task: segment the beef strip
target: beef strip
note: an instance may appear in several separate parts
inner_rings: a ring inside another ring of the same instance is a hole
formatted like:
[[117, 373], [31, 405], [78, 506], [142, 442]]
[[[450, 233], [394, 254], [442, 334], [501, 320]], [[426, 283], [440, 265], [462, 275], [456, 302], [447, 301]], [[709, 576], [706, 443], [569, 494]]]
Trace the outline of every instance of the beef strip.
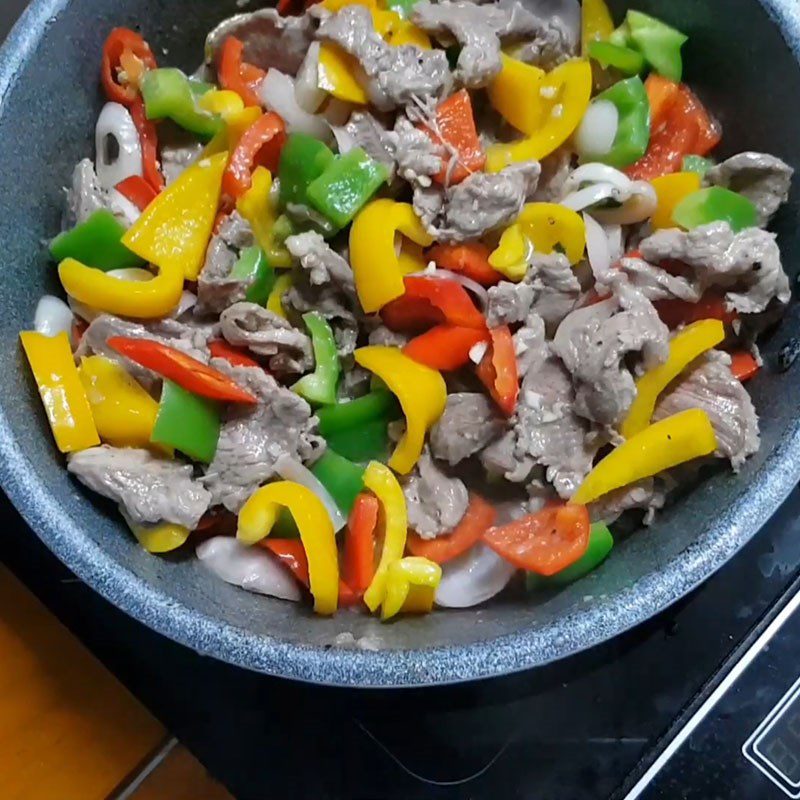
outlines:
[[782, 204], [788, 201], [794, 169], [780, 159], [772, 155], [755, 152], [744, 152], [728, 159], [709, 170], [705, 178], [710, 184], [728, 188], [750, 199], [758, 210], [760, 227], [766, 226]]
[[74, 169], [70, 185], [66, 190], [66, 203], [63, 223], [64, 229], [69, 229], [85, 221], [95, 212], [102, 209], [111, 211], [120, 223], [127, 228], [131, 224], [131, 220], [122, 205], [115, 200], [113, 196], [100, 187], [94, 164], [90, 159], [86, 158], [79, 162]]
[[505, 422], [497, 412], [491, 400], [485, 394], [470, 392], [459, 392], [448, 395], [445, 409], [442, 416], [432, 429], [430, 435], [430, 446], [432, 455], [438, 459], [454, 465], [477, 453], [502, 434], [505, 428]]
[[325, 448], [325, 442], [316, 433], [317, 420], [307, 402], [290, 390], [280, 386], [274, 378], [261, 369], [250, 367], [235, 367], [222, 359], [212, 359], [211, 365], [228, 376], [256, 397], [259, 402], [256, 406], [229, 405], [225, 408], [216, 454], [205, 475], [204, 482], [213, 497], [213, 504], [221, 504], [236, 514], [256, 488], [276, 476], [274, 466], [281, 456], [288, 455], [302, 462], [316, 457]]
[[491, 328], [523, 322], [527, 318], [534, 300], [535, 294], [533, 287], [524, 281], [517, 283], [502, 281], [496, 285], [488, 289], [488, 301], [486, 313], [487, 324]]
[[[652, 302], [667, 299], [678, 299], [693, 303], [698, 302], [703, 294], [698, 282], [686, 276], [673, 274], [660, 267], [638, 258], [625, 257], [619, 260], [616, 268], [626, 274], [631, 284]], [[598, 279], [596, 288], [602, 290], [607, 284], [608, 277], [613, 276], [613, 272]]]
[[321, 286], [331, 283], [343, 290], [350, 297], [355, 299], [355, 284], [352, 270], [346, 259], [331, 248], [319, 233], [310, 231], [288, 237], [285, 242], [286, 247], [294, 258], [298, 260], [301, 266], [308, 274], [309, 281], [312, 286]]
[[643, 524], [647, 525], [651, 524], [657, 510], [663, 508], [666, 500], [666, 494], [660, 480], [658, 487], [654, 478], [648, 478], [610, 493], [589, 505], [591, 522], [602, 521], [608, 524], [612, 523], [627, 511], [640, 509], [645, 511]]
[[467, 488], [460, 479], [448, 477], [436, 466], [427, 448], [422, 454], [412, 473], [403, 480], [403, 490], [407, 503], [409, 527], [425, 539], [432, 539], [455, 528], [464, 516], [469, 502]]
[[397, 167], [397, 175], [415, 186], [428, 187], [432, 184], [431, 178], [441, 171], [445, 152], [444, 148], [433, 141], [428, 134], [414, 126], [407, 117], [399, 116], [391, 133], [387, 134], [386, 140]]
[[169, 121], [164, 121], [159, 125], [158, 140], [162, 170], [167, 186], [171, 184], [191, 165], [198, 160], [203, 150], [203, 145], [197, 141], [195, 136]]
[[782, 268], [780, 252], [773, 234], [757, 228], [749, 228], [734, 234], [728, 222], [716, 222], [685, 232], [675, 229], [661, 230], [643, 240], [639, 247], [642, 257], [653, 265], [671, 259], [683, 262], [695, 272], [689, 278], [701, 293], [708, 287], [717, 286], [727, 289], [726, 298], [730, 306], [741, 313], [751, 314], [764, 311], [773, 299], [784, 305], [789, 301], [791, 295], [788, 277]]
[[68, 460], [68, 470], [90, 489], [118, 503], [132, 522], [140, 524], [172, 523], [194, 529], [211, 503], [211, 494], [197, 481], [193, 479], [193, 466], [174, 460], [160, 458], [143, 449], [117, 448], [104, 445], [73, 453]]
[[716, 453], [717, 457], [730, 459], [733, 469], [738, 470], [747, 458], [758, 450], [760, 442], [758, 418], [748, 392], [730, 371], [730, 356], [718, 351], [713, 351], [693, 365], [678, 378], [661, 398], [656, 407], [653, 418], [657, 421], [690, 408], [699, 408], [707, 412], [716, 435], [718, 447]]
[[218, 232], [211, 239], [203, 268], [198, 278], [198, 313], [219, 313], [230, 306], [245, 299], [247, 291], [253, 283], [253, 278], [242, 280], [230, 277], [230, 273], [241, 255], [241, 251], [256, 244], [252, 229], [249, 223], [235, 210], [221, 225]]
[[445, 189], [435, 187], [415, 189], [412, 205], [427, 231], [439, 241], [459, 243], [480, 238], [489, 231], [511, 223], [520, 213], [527, 198], [535, 191], [540, 171], [539, 162], [531, 161], [512, 165], [497, 173], [474, 173], [455, 186]]
[[350, 5], [343, 8], [336, 14], [326, 14], [317, 32], [318, 39], [336, 44], [358, 60], [367, 80], [365, 88], [371, 101], [376, 108], [386, 111], [408, 104], [415, 98], [441, 98], [447, 94], [452, 84], [451, 74], [445, 53], [441, 50], [423, 50], [415, 46], [407, 45], [396, 47], [388, 45], [375, 30], [369, 10], [361, 6]]
[[282, 298], [284, 308], [291, 310], [300, 315], [313, 311], [317, 312], [327, 320], [331, 326], [336, 342], [339, 355], [345, 357], [351, 355], [356, 348], [359, 331], [358, 316], [351, 310], [353, 303], [340, 291], [331, 285], [313, 288], [302, 276], [298, 276], [293, 285]]
[[368, 343], [372, 346], [382, 346], [403, 348], [409, 342], [411, 337], [405, 333], [393, 331], [384, 325], [379, 324], [368, 334]]
[[565, 186], [571, 173], [572, 153], [567, 148], [562, 148], [541, 160], [541, 173], [538, 185], [532, 199], [537, 202], [559, 202], [565, 195]]
[[356, 147], [360, 147], [373, 159], [387, 166], [393, 174], [395, 167], [394, 155], [389, 145], [389, 137], [390, 133], [369, 111], [353, 111], [344, 128], [352, 138]]
[[220, 317], [220, 330], [224, 338], [234, 346], [246, 347], [256, 354], [268, 358], [270, 370], [278, 375], [283, 376], [302, 374], [309, 371], [315, 365], [310, 337], [303, 332], [294, 327], [285, 319], [257, 304], [246, 302], [239, 302], [223, 311]]

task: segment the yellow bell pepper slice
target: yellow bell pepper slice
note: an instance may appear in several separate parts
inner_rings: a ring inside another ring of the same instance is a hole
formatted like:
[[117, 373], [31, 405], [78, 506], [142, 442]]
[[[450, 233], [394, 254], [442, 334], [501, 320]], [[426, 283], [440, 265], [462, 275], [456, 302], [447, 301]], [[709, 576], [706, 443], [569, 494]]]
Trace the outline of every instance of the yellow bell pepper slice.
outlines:
[[314, 492], [302, 485], [291, 481], [279, 481], [260, 488], [251, 496], [239, 512], [238, 519], [237, 538], [246, 545], [253, 545], [270, 534], [282, 507], [288, 509], [296, 523], [308, 561], [310, 590], [313, 597], [315, 612], [322, 615], [332, 615], [337, 611], [339, 582], [338, 554], [333, 524], [324, 505]]
[[406, 275], [422, 271], [427, 267], [427, 262], [424, 256], [424, 251], [422, 247], [408, 240], [404, 240], [398, 257], [398, 266], [403, 275]]
[[208, 158], [203, 158], [185, 170], [175, 182], [157, 196], [122, 238], [122, 243], [135, 254], [164, 270], [171, 267], [180, 268], [186, 279], [195, 281], [202, 267], [219, 205], [222, 177], [227, 164], [227, 153], [221, 153]]
[[383, 346], [366, 346], [355, 351], [355, 360], [361, 366], [381, 378], [388, 388], [397, 396], [406, 419], [406, 430], [388, 462], [390, 467], [400, 474], [407, 474], [417, 462], [422, 452], [426, 433], [441, 416], [444, 411], [447, 395], [445, 382], [440, 373], [409, 358], [398, 348]]
[[605, 494], [699, 457], [713, 453], [717, 446], [716, 437], [708, 415], [702, 409], [689, 409], [648, 426], [617, 447], [597, 464], [585, 479], [571, 499], [572, 503], [584, 505], [594, 501]]
[[244, 110], [245, 106], [241, 96], [235, 92], [228, 90], [213, 90], [205, 93], [198, 99], [197, 104], [200, 109], [219, 116], [226, 121], [233, 115]]
[[651, 220], [654, 230], [679, 227], [672, 219], [674, 209], [685, 197], [700, 190], [701, 186], [701, 178], [699, 174], [694, 172], [679, 172], [652, 179], [651, 184], [656, 193], [658, 204], [656, 211]]
[[659, 395], [686, 367], [701, 355], [714, 347], [725, 339], [724, 325], [720, 320], [708, 319], [691, 324], [676, 334], [670, 341], [668, 359], [662, 364], [650, 370], [637, 380], [636, 387], [637, 394], [620, 429], [621, 434], [626, 438], [630, 438], [646, 428], [650, 423]]
[[293, 283], [291, 274], [287, 273], [278, 276], [269, 295], [266, 306], [268, 310], [285, 319], [288, 319], [282, 303], [282, 299], [285, 294], [291, 287]]
[[322, 8], [334, 14], [346, 7], [353, 5], [362, 6], [371, 9], [379, 9], [378, 0], [323, 0], [317, 5]]
[[374, 577], [363, 598], [366, 605], [373, 612], [379, 608], [385, 597], [388, 572], [392, 564], [402, 559], [406, 544], [407, 530], [407, 507], [402, 488], [391, 470], [381, 463], [373, 461], [368, 464], [363, 476], [364, 487], [375, 494], [382, 506], [385, 523], [384, 540], [380, 559]]
[[256, 240], [265, 252], [270, 266], [274, 268], [289, 268], [292, 264], [291, 256], [286, 249], [276, 244], [272, 231], [278, 215], [272, 192], [273, 183], [270, 171], [264, 167], [258, 167], [253, 174], [251, 187], [237, 202], [237, 210], [250, 224]]
[[428, 613], [432, 610], [436, 591], [441, 580], [442, 570], [440, 565], [426, 558], [409, 556], [391, 563], [387, 572], [385, 596], [382, 605], [381, 619], [386, 621], [401, 612], [410, 613]]
[[100, 438], [92, 416], [91, 409], [75, 365], [67, 334], [63, 332], [52, 338], [33, 331], [20, 332], [20, 339], [30, 366], [58, 448], [63, 453], [80, 451], [100, 444]]
[[604, 0], [583, 0], [582, 5], [582, 56], [587, 57], [589, 44], [594, 41], [605, 41], [610, 37], [615, 28], [611, 13]]
[[395, 248], [395, 237], [399, 232], [418, 245], [427, 248], [434, 240], [423, 227], [410, 204], [398, 203], [388, 199], [377, 199], [366, 205], [354, 219], [349, 236], [350, 255], [358, 296], [364, 311], [368, 313], [376, 312], [387, 303], [404, 294], [403, 273]]
[[532, 243], [525, 233], [521, 224], [514, 223], [503, 232], [497, 247], [489, 256], [489, 262], [491, 266], [510, 280], [516, 282], [524, 278], [534, 249]]
[[187, 541], [191, 533], [188, 528], [174, 523], [164, 523], [153, 526], [144, 526], [136, 524], [126, 518], [126, 522], [139, 543], [150, 554], [161, 554], [177, 550]]
[[256, 107], [245, 107], [238, 95], [242, 109], [233, 111], [226, 115], [222, 114], [225, 125], [221, 131], [208, 143], [203, 151], [203, 157], [208, 157], [224, 152], [233, 152], [245, 131], [253, 125], [263, 113], [261, 109]]
[[325, 43], [320, 46], [318, 66], [318, 86], [337, 99], [359, 105], [365, 105], [370, 101], [357, 77], [360, 73], [361, 68], [356, 59], [336, 45]]
[[401, 22], [389, 36], [387, 40], [389, 44], [395, 47], [399, 47], [405, 45], [412, 45], [424, 50], [428, 50], [432, 49], [432, 44], [430, 39], [424, 31], [395, 14]]
[[575, 131], [589, 106], [592, 88], [592, 71], [588, 60], [571, 60], [557, 67], [548, 74], [526, 94], [517, 98], [519, 105], [527, 103], [535, 105], [535, 110], [530, 110], [530, 119], [535, 114], [539, 121], [537, 130], [519, 141], [510, 143], [498, 143], [487, 148], [487, 172], [498, 172], [511, 164], [529, 160], [540, 160], [560, 147]]
[[99, 355], [82, 358], [78, 372], [87, 396], [98, 433], [102, 441], [117, 447], [134, 447], [151, 448], [151, 436], [160, 405], [125, 369], [115, 362]]
[[528, 101], [529, 97], [536, 98], [541, 84], [547, 73], [543, 70], [513, 58], [505, 54], [501, 54], [502, 70], [487, 87], [488, 96], [491, 104], [508, 122], [520, 131], [530, 136], [534, 135], [541, 127], [543, 106], [540, 101]]

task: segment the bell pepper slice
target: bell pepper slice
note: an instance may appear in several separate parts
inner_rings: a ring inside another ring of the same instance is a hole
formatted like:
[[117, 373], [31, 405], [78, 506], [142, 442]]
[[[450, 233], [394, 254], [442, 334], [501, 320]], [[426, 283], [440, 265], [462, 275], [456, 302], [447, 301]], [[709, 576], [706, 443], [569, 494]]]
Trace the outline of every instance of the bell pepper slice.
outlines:
[[699, 175], [702, 180], [715, 163], [712, 159], [704, 158], [700, 156], [688, 155], [683, 158], [681, 170], [684, 172], [693, 172]]
[[438, 564], [444, 564], [462, 555], [475, 545], [496, 520], [496, 510], [492, 505], [475, 493], [471, 493], [468, 507], [461, 521], [451, 532], [428, 540], [422, 538], [415, 531], [409, 531], [406, 545], [408, 550], [412, 555], [426, 558]]
[[276, 280], [275, 272], [270, 266], [264, 252], [260, 246], [255, 245], [243, 250], [230, 272], [229, 277], [234, 280], [251, 281], [245, 293], [245, 300], [265, 307]]
[[[274, 268], [289, 268], [292, 263], [291, 256], [283, 245], [278, 243], [275, 236], [277, 213], [272, 195], [272, 176], [269, 170], [264, 167], [259, 167], [253, 172], [251, 186], [237, 201], [236, 207], [239, 212], [250, 224], [256, 240], [266, 255], [269, 264]], [[281, 284], [281, 294], [290, 287], [284, 280]], [[281, 279], [279, 278], [272, 290], [275, 292]], [[280, 315], [285, 316], [281, 308]]]
[[[158, 136], [155, 124], [147, 118], [145, 107], [141, 98], [137, 98], [130, 108], [131, 116], [139, 136], [142, 153], [142, 162], [143, 178], [157, 195], [165, 186], [165, 180], [160, 168], [158, 157]], [[143, 211], [146, 206], [139, 206]]]
[[279, 172], [280, 184], [280, 204], [283, 209], [290, 203], [308, 206], [307, 190], [309, 185], [331, 165], [335, 157], [332, 151], [322, 142], [306, 134], [293, 133], [287, 139], [280, 156]]
[[242, 41], [230, 35], [224, 42], [220, 50], [218, 76], [220, 84], [223, 88], [234, 92], [241, 97], [246, 106], [260, 106], [260, 100], [258, 94], [258, 87], [266, 76], [266, 72], [243, 60], [244, 45]]
[[311, 470], [314, 475], [326, 488], [344, 514], [349, 514], [352, 510], [356, 500], [363, 489], [363, 479], [364, 467], [353, 462], [332, 451], [328, 450], [316, 461]]
[[316, 365], [314, 372], [300, 378], [292, 387], [294, 391], [309, 402], [321, 405], [336, 404], [337, 387], [341, 369], [336, 343], [331, 327], [325, 318], [317, 312], [310, 312], [303, 315], [303, 320], [311, 336]]
[[423, 227], [410, 204], [396, 202], [386, 199], [378, 199], [366, 205], [355, 218], [349, 235], [350, 256], [359, 300], [366, 314], [376, 312], [392, 300], [404, 294], [405, 286], [395, 247], [395, 237], [400, 233], [422, 247], [428, 247], [434, 240]]
[[35, 332], [27, 331], [20, 333], [20, 339], [36, 383], [58, 449], [64, 453], [75, 452], [100, 444], [100, 438], [93, 418], [92, 411], [74, 361], [67, 334], [63, 332], [54, 337], [48, 337]]
[[687, 230], [713, 222], [722, 221], [727, 222], [735, 233], [758, 225], [758, 212], [752, 201], [742, 195], [725, 188], [714, 186], [697, 191], [683, 198], [674, 208], [672, 216], [676, 223]]
[[421, 454], [426, 433], [441, 416], [445, 408], [447, 392], [444, 380], [438, 372], [415, 362], [396, 348], [380, 346], [368, 346], [356, 350], [355, 359], [358, 364], [381, 378], [388, 388], [398, 398], [406, 420], [406, 431], [389, 460], [389, 466], [400, 474], [407, 474], [417, 462]]
[[493, 399], [502, 412], [507, 416], [511, 416], [516, 409], [519, 392], [519, 379], [517, 362], [513, 339], [508, 325], [490, 329], [491, 343], [479, 365], [476, 369], [477, 376], [488, 390]]
[[581, 52], [585, 57], [588, 53], [591, 42], [608, 40], [614, 31], [614, 25], [611, 13], [604, 0], [582, 0]]
[[651, 219], [652, 226], [655, 230], [676, 227], [677, 224], [673, 217], [674, 210], [684, 199], [700, 190], [701, 182], [701, 177], [697, 172], [685, 171], [663, 176], [653, 179], [651, 183], [658, 199], [658, 206], [656, 212]]
[[127, 28], [114, 28], [104, 43], [101, 68], [101, 81], [108, 100], [130, 107], [139, 96], [139, 83], [145, 71], [157, 68], [156, 60], [148, 43], [136, 32]]
[[220, 340], [209, 342], [208, 348], [212, 358], [221, 358], [227, 361], [234, 366], [243, 366], [248, 367], [261, 368], [260, 364], [248, 355], [245, 349], [231, 346], [227, 342]]
[[225, 89], [214, 89], [203, 94], [198, 100], [198, 106], [203, 110], [221, 117], [226, 124], [232, 118], [239, 114], [246, 108], [243, 99], [236, 92]]
[[253, 171], [259, 166], [268, 168], [271, 172], [277, 169], [279, 157], [286, 138], [284, 121], [274, 112], [267, 112], [261, 116], [243, 133], [231, 155], [230, 160], [224, 174], [222, 183], [223, 193], [237, 200], [252, 187]]
[[445, 321], [454, 326], [470, 327], [483, 332], [486, 328], [486, 320], [482, 313], [477, 309], [470, 296], [462, 285], [453, 280], [414, 275], [404, 277], [403, 282], [405, 289], [403, 300], [418, 303], [427, 303], [442, 313]]
[[439, 565], [425, 558], [413, 556], [408, 556], [391, 563], [387, 572], [385, 596], [381, 607], [381, 619], [386, 622], [401, 612], [410, 613], [429, 613], [433, 607], [436, 589], [441, 581], [442, 571]]
[[158, 192], [143, 177], [136, 175], [132, 175], [121, 182], [114, 188], [120, 193], [140, 211], [144, 211], [147, 207], [155, 198]]
[[686, 35], [659, 20], [641, 12], [632, 9], [627, 12], [626, 20], [632, 41], [650, 65], [661, 75], [676, 82], [681, 80], [683, 68], [681, 54], [681, 49], [688, 39]]
[[59, 261], [70, 258], [92, 267], [105, 271], [144, 266], [145, 261], [126, 247], [122, 242], [126, 229], [108, 209], [99, 209], [79, 225], [56, 236], [50, 244], [50, 253], [54, 260]]
[[362, 595], [369, 587], [375, 575], [375, 530], [378, 524], [379, 502], [374, 495], [362, 492], [355, 498], [349, 516], [343, 551], [343, 579], [357, 594]]
[[530, 572], [550, 576], [572, 565], [585, 554], [589, 543], [590, 525], [588, 510], [585, 505], [554, 503], [537, 512], [504, 525], [489, 528], [483, 536], [483, 541], [500, 556], [515, 566]]
[[743, 383], [749, 380], [759, 372], [761, 367], [751, 352], [741, 350], [730, 353], [732, 361], [731, 366], [731, 372], [739, 381]]
[[372, 159], [361, 148], [357, 147], [334, 159], [322, 173], [307, 186], [306, 195], [310, 204], [320, 213], [336, 225], [340, 229], [350, 223], [358, 212], [371, 198], [382, 184], [388, 180], [389, 174], [386, 166]]
[[487, 246], [480, 242], [471, 242], [463, 244], [436, 244], [427, 253], [427, 258], [435, 262], [437, 267], [461, 274], [485, 286], [494, 286], [503, 279], [503, 275], [492, 267], [489, 262], [491, 251]]
[[336, 45], [324, 42], [320, 47], [318, 69], [318, 86], [329, 93], [337, 99], [357, 105], [368, 105], [369, 99], [358, 78], [361, 73], [361, 68], [357, 60]]
[[689, 409], [650, 425], [618, 446], [595, 466], [573, 496], [571, 502], [581, 504], [589, 503], [612, 491], [696, 458], [712, 454], [717, 446], [716, 437], [707, 413], [699, 409]]
[[444, 324], [435, 327], [411, 340], [403, 349], [403, 353], [414, 360], [431, 368], [442, 371], [452, 371], [460, 368], [469, 362], [470, 350], [478, 343], [489, 340], [489, 332], [480, 329]]
[[725, 329], [721, 320], [707, 319], [690, 325], [676, 334], [670, 341], [668, 358], [664, 363], [646, 372], [636, 383], [636, 396], [620, 428], [621, 435], [628, 439], [642, 431], [649, 425], [659, 396], [676, 377], [690, 364], [701, 355], [710, 350], [723, 341], [725, 337]]
[[212, 462], [217, 448], [221, 425], [220, 411], [217, 403], [189, 391], [169, 380], [164, 380], [158, 412], [151, 438], [152, 442], [174, 448], [195, 460], [207, 464]]
[[687, 325], [707, 319], [719, 319], [726, 325], [731, 325], [738, 317], [738, 313], [734, 310], [728, 308], [724, 293], [719, 290], [712, 289], [707, 291], [697, 303], [675, 299], [656, 301], [654, 305], [662, 321], [671, 329], [675, 329], [682, 325]]
[[648, 96], [643, 83], [637, 75], [626, 80], [617, 83], [597, 96], [595, 102], [609, 101], [617, 108], [619, 121], [617, 131], [611, 150], [605, 154], [594, 156], [587, 156], [587, 160], [597, 160], [618, 168], [622, 168], [632, 165], [643, 157], [647, 151], [650, 139], [650, 108]]
[[418, 0], [387, 0], [386, 5], [388, 8], [404, 18], [408, 18], [413, 10]]
[[108, 339], [108, 345], [115, 351], [144, 367], [175, 383], [190, 392], [212, 400], [249, 404], [257, 404], [257, 399], [225, 375], [188, 355], [180, 351], [154, 340], [115, 336]]
[[[142, 258], [158, 266], [163, 273], [178, 271], [188, 280], [196, 280], [203, 265], [219, 204], [222, 177], [227, 161], [227, 154], [222, 153], [199, 161], [188, 168], [148, 206], [139, 219], [123, 236], [122, 244]], [[133, 316], [144, 316], [122, 311], [117, 313]], [[177, 301], [160, 315], [165, 315]]]
[[539, 160], [552, 153], [570, 137], [579, 125], [589, 105], [592, 88], [592, 71], [588, 61], [574, 60], [560, 65], [546, 75], [531, 92], [522, 97], [516, 97], [520, 105], [527, 103], [535, 105], [538, 112], [538, 125], [535, 131], [526, 135], [522, 140], [508, 144], [495, 144], [488, 148], [486, 168], [490, 172], [498, 172], [511, 164], [531, 160]]
[[185, 544], [191, 533], [188, 528], [174, 523], [164, 523], [153, 526], [145, 526], [136, 524], [126, 518], [127, 524], [139, 543], [149, 554], [162, 554], [175, 551]]
[[267, 302], [266, 306], [268, 310], [286, 320], [287, 316], [282, 303], [282, 299], [288, 290], [292, 287], [293, 283], [291, 274], [282, 274], [277, 277]]
[[613, 68], [626, 75], [632, 76], [641, 73], [645, 66], [645, 58], [641, 53], [631, 48], [617, 45], [607, 41], [594, 41], [589, 44], [588, 53], [589, 57], [598, 62], [603, 69]]
[[308, 563], [310, 592], [314, 598], [314, 611], [321, 615], [332, 615], [337, 611], [339, 588], [338, 556], [334, 528], [324, 504], [310, 489], [292, 481], [279, 481], [260, 488], [252, 495], [239, 512], [238, 519], [237, 538], [244, 543], [251, 545], [268, 536], [282, 507], [289, 510], [297, 525]]
[[591, 524], [587, 550], [580, 558], [571, 565], [547, 577], [534, 573], [526, 573], [526, 587], [528, 591], [561, 587], [571, 584], [595, 570], [609, 555], [614, 544], [612, 533], [603, 522]]
[[502, 69], [486, 89], [491, 105], [500, 113], [503, 118], [518, 130], [530, 136], [534, 136], [543, 124], [542, 104], [538, 96], [547, 73], [543, 70], [501, 53]]
[[144, 388], [119, 364], [98, 354], [82, 358], [78, 371], [89, 403], [96, 428], [101, 440], [116, 447], [131, 447], [146, 448], [151, 446], [151, 436], [158, 412], [158, 404]]

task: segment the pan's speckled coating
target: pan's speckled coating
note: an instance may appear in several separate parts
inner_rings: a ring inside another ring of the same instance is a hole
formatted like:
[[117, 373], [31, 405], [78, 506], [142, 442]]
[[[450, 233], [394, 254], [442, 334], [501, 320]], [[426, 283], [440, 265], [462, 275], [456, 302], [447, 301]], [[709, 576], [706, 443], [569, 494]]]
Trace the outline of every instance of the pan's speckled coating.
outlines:
[[[738, 476], [721, 470], [707, 477], [685, 500], [663, 514], [653, 528], [627, 539], [598, 572], [538, 606], [509, 599], [478, 610], [444, 612], [387, 626], [344, 611], [333, 620], [316, 619], [296, 606], [246, 594], [217, 581], [190, 559], [158, 559], [141, 552], [112, 508], [91, 498], [70, 479], [55, 451], [17, 343], [17, 330], [30, 326], [37, 297], [57, 283], [40, 242], [57, 232], [64, 185], [76, 160], [89, 153], [99, 100], [97, 73], [102, 42], [111, 24], [133, 25], [140, 21], [161, 60], [193, 69], [202, 51], [204, 32], [220, 18], [238, 10], [233, 0], [203, 4], [177, 0], [34, 0], [0, 53], [0, 243], [4, 263], [0, 301], [0, 481], [12, 501], [47, 545], [87, 583], [135, 618], [198, 651], [252, 669], [300, 680], [352, 686], [403, 686], [435, 684], [493, 676], [533, 667], [571, 654], [618, 634], [671, 604], [715, 571], [761, 527], [800, 476], [800, 373], [765, 371], [750, 385], [763, 423], [763, 448]], [[635, 5], [665, 18], [692, 36], [687, 49], [687, 77], [724, 121], [726, 154], [752, 148], [775, 153], [800, 168], [800, 68], [800, 7], [795, 0], [674, 0], [668, 4], [645, 0]], [[796, 276], [800, 242], [797, 232], [798, 189], [776, 223], [790, 274]], [[331, 649], [325, 645], [343, 631], [377, 636], [386, 650], [371, 652]], [[779, 330], [764, 347], [769, 363], [785, 339], [798, 329], [798, 309], [793, 307]]]

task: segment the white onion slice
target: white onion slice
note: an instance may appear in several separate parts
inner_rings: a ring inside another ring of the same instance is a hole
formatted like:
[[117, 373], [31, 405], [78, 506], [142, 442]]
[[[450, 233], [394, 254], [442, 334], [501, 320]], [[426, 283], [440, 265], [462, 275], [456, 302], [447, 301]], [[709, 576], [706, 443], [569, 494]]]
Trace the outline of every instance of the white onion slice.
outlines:
[[612, 260], [607, 236], [603, 228], [591, 215], [584, 213], [583, 217], [586, 231], [586, 246], [589, 263], [596, 281], [602, 282], [611, 270]]
[[567, 185], [571, 188], [579, 188], [582, 183], [609, 183], [625, 191], [630, 191], [633, 182], [627, 175], [611, 166], [597, 162], [591, 162], [578, 167], [568, 176]]
[[320, 43], [315, 41], [310, 46], [296, 76], [294, 83], [295, 97], [300, 108], [309, 113], [316, 113], [329, 94], [318, 86], [318, 78]]
[[276, 472], [283, 478], [301, 484], [313, 492], [320, 500], [328, 512], [336, 532], [345, 527], [347, 521], [333, 498], [320, 481], [302, 464], [297, 460], [285, 454], [279, 458], [274, 467]]
[[[96, 169], [99, 185], [108, 192], [122, 181], [134, 175], [142, 176], [142, 152], [139, 136], [131, 115], [125, 107], [117, 103], [107, 103], [103, 108], [97, 121], [95, 133], [96, 155]], [[112, 138], [117, 143], [113, 146], [118, 149], [118, 153], [109, 152]]]
[[503, 559], [483, 543], [478, 543], [463, 555], [442, 565], [442, 577], [435, 596], [436, 604], [443, 607], [456, 608], [468, 608], [484, 602], [495, 596], [506, 587], [517, 570], [513, 565]]
[[568, 194], [561, 202], [560, 204], [577, 212], [582, 211], [606, 200], [611, 199], [620, 200], [620, 189], [609, 183], [596, 183]]
[[108, 194], [109, 204], [113, 213], [117, 216], [122, 216], [127, 224], [131, 226], [138, 220], [141, 215], [141, 211], [129, 200], [116, 189], [112, 189]]
[[181, 297], [179, 304], [174, 314], [175, 317], [180, 317], [191, 309], [197, 304], [198, 300], [197, 296], [193, 293], [187, 290], [184, 290]]
[[637, 181], [632, 183], [630, 196], [619, 208], [599, 209], [593, 209], [592, 214], [601, 224], [611, 224], [626, 225], [638, 223], [650, 218], [655, 213], [658, 203], [657, 195], [651, 184], [645, 181]]
[[74, 318], [73, 312], [65, 302], [59, 298], [51, 295], [44, 295], [39, 301], [36, 308], [34, 319], [34, 327], [37, 332], [47, 336], [55, 336], [64, 331], [70, 335]]
[[258, 93], [261, 100], [267, 108], [276, 112], [285, 122], [288, 132], [296, 132], [305, 134], [324, 141], [329, 141], [331, 134], [330, 127], [324, 118], [310, 113], [302, 109], [296, 100], [294, 82], [292, 78], [273, 68], [269, 70], [268, 74], [259, 87]]
[[356, 140], [344, 126], [332, 126], [333, 134], [338, 148], [339, 154], [344, 155], [356, 146]]
[[469, 350], [469, 357], [472, 362], [477, 365], [481, 363], [488, 349], [488, 342], [478, 342]]
[[609, 100], [597, 100], [590, 104], [575, 134], [574, 139], [575, 148], [581, 158], [597, 158], [608, 154], [612, 149], [619, 125], [619, 113], [616, 106]]
[[426, 270], [409, 274], [412, 276], [416, 276], [446, 280], [451, 280], [460, 284], [467, 290], [474, 294], [483, 310], [485, 310], [488, 304], [488, 293], [485, 287], [473, 280], [463, 275], [449, 270], [437, 268], [431, 269], [426, 268]]
[[613, 224], [602, 226], [608, 242], [611, 260], [613, 264], [620, 259], [624, 254], [624, 244], [622, 226]]
[[214, 537], [198, 545], [196, 552], [199, 559], [212, 573], [226, 582], [251, 592], [262, 594], [296, 602], [302, 598], [302, 592], [291, 574], [262, 548], [245, 546], [233, 537]]
[[336, 98], [331, 97], [323, 109], [320, 113], [331, 126], [342, 126], [348, 121], [353, 111], [357, 107], [353, 104]]

